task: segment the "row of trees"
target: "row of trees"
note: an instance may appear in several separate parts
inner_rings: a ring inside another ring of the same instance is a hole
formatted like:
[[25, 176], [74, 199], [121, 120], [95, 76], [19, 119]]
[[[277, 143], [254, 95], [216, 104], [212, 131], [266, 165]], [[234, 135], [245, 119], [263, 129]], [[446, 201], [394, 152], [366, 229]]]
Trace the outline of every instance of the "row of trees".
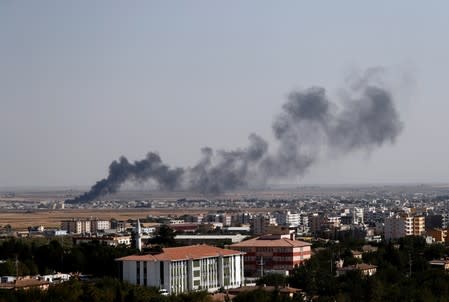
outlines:
[[[359, 248], [361, 243], [349, 242], [329, 245], [322, 249], [303, 265], [295, 269], [288, 278], [277, 275], [266, 275], [259, 283], [280, 287], [288, 285], [302, 289], [309, 299], [316, 301], [369, 301], [373, 302], [388, 301], [449, 301], [449, 275], [442, 270], [432, 268], [429, 264], [429, 260], [442, 258], [449, 255], [449, 248], [444, 245], [426, 245], [422, 237], [408, 237], [402, 239], [396, 244], [389, 243], [379, 244], [377, 251], [363, 254], [363, 262], [378, 265], [377, 273], [371, 277], [365, 277], [355, 271], [340, 277], [335, 276], [335, 261], [341, 258], [345, 260], [345, 264], [352, 264], [358, 261], [352, 257], [351, 250]], [[129, 285], [112, 278], [117, 277], [117, 267], [113, 259], [138, 252], [124, 247], [109, 247], [95, 242], [77, 246], [63, 247], [58, 240], [46, 243], [24, 240], [10, 239], [0, 243], [0, 259], [10, 259], [0, 265], [0, 275], [15, 275], [15, 257], [19, 260], [19, 271], [42, 274], [54, 271], [70, 272], [78, 271], [103, 278], [94, 283], [83, 283], [75, 281], [51, 287], [47, 292], [30, 291], [24, 292], [0, 292], [0, 301], [185, 301], [209, 301], [206, 293], [198, 293], [169, 297], [160, 296], [157, 290]], [[261, 290], [239, 294], [234, 301], [239, 302], [252, 301], [263, 302], [273, 301], [277, 302], [292, 301], [290, 298], [281, 296], [278, 291], [267, 293]]]
[[371, 277], [362, 276], [360, 272], [354, 271], [336, 278], [335, 269], [335, 260], [343, 257], [345, 264], [353, 264], [360, 260], [353, 259], [351, 251], [359, 246], [353, 244], [355, 242], [331, 245], [317, 253], [304, 265], [299, 267], [288, 277], [269, 275], [258, 281], [262, 284], [282, 286], [287, 284], [304, 290], [309, 299], [316, 301], [366, 301], [370, 302], [393, 301], [449, 301], [449, 275], [441, 269], [432, 268], [429, 264], [430, 260], [442, 258], [449, 256], [449, 247], [442, 245], [426, 245], [423, 237], [407, 237], [402, 239], [396, 244], [390, 243], [380, 244], [377, 251], [363, 254], [363, 262], [378, 266], [377, 273]]
[[67, 302], [163, 302], [211, 302], [209, 295], [205, 292], [199, 292], [191, 293], [175, 296], [164, 296], [160, 295], [157, 289], [131, 285], [112, 278], [103, 278], [93, 282], [82, 282], [75, 280], [60, 284], [51, 286], [47, 291], [35, 290], [24, 290], [14, 291], [0, 290], [0, 302], [58, 302], [62, 301]]

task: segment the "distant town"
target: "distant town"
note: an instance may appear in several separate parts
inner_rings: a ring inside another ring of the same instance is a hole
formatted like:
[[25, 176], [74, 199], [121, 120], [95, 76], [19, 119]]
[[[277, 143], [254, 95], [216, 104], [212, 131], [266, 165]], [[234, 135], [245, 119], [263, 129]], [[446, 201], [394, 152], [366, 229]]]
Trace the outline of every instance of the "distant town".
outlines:
[[[135, 286], [157, 288], [161, 297], [184, 293], [206, 291], [216, 300], [236, 298], [251, 290], [268, 290], [281, 289], [280, 293], [291, 298], [300, 296], [304, 302], [330, 293], [309, 289], [309, 284], [293, 279], [308, 265], [325, 254], [326, 273], [338, 280], [355, 271], [364, 278], [370, 278], [385, 269], [382, 262], [372, 256], [392, 244], [405, 253], [404, 276], [412, 274], [419, 262], [412, 254], [418, 251], [406, 249], [405, 239], [422, 242], [424, 250], [436, 245], [443, 247], [449, 242], [447, 231], [449, 222], [449, 186], [428, 185], [403, 186], [330, 187], [307, 187], [295, 189], [229, 193], [214, 197], [180, 197], [184, 193], [171, 193], [123, 192], [105, 199], [81, 204], [67, 204], [63, 201], [76, 193], [71, 191], [43, 192], [2, 192], [0, 199], [2, 218], [0, 224], [0, 242], [41, 240], [41, 244], [57, 244], [67, 254], [92, 245], [110, 249], [126, 249], [111, 260], [115, 269], [109, 272], [111, 276]], [[73, 266], [62, 263], [45, 264], [44, 270], [37, 269], [16, 254], [0, 252], [1, 289], [45, 288], [77, 278], [99, 277], [103, 274], [89, 269], [70, 271]], [[449, 259], [443, 248], [441, 253], [425, 254], [426, 267], [449, 270]], [[41, 223], [26, 224], [34, 215], [40, 215]], [[57, 222], [45, 219], [53, 216], [64, 217]], [[127, 219], [120, 218], [125, 212]]]

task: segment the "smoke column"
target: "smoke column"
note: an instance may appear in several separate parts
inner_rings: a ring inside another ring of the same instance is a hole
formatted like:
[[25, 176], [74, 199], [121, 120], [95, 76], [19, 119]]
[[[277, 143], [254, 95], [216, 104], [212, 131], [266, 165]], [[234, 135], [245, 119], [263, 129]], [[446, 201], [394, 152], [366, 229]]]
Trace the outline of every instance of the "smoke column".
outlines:
[[270, 180], [302, 175], [323, 156], [343, 156], [351, 152], [362, 150], [369, 152], [387, 143], [394, 143], [403, 128], [391, 94], [379, 79], [382, 72], [381, 67], [368, 70], [354, 81], [344, 92], [344, 97], [339, 103], [331, 101], [322, 87], [314, 87], [300, 91], [291, 92], [286, 103], [282, 107], [282, 111], [274, 120], [272, 128], [277, 145], [274, 150], [269, 150], [269, 145], [264, 139], [256, 134], [250, 134], [248, 147], [230, 151], [219, 150], [215, 152], [209, 147], [202, 148], [202, 156], [195, 166], [187, 168], [171, 168], [163, 162], [158, 154], [150, 152], [145, 159], [131, 163], [124, 157], [110, 163], [108, 176], [98, 182], [87, 192], [71, 200], [67, 200], [68, 203], [80, 203], [94, 200], [103, 195], [117, 192], [125, 181], [145, 182], [150, 179], [157, 182], [162, 190], [185, 190], [206, 193], [217, 193], [246, 187], [251, 184], [264, 185]]

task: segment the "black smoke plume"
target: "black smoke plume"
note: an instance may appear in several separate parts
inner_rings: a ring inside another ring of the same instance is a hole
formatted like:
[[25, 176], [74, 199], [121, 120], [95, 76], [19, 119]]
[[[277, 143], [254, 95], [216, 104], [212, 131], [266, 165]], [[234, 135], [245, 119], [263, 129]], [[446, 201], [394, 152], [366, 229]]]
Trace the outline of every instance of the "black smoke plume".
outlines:
[[276, 149], [270, 152], [268, 144], [264, 139], [254, 133], [249, 136], [249, 145], [245, 148], [229, 151], [220, 150], [215, 152], [209, 147], [202, 148], [202, 157], [195, 166], [187, 168], [171, 168], [162, 162], [160, 156], [155, 153], [148, 153], [145, 159], [131, 163], [124, 157], [110, 164], [108, 177], [99, 181], [87, 192], [67, 202], [72, 203], [80, 203], [94, 200], [104, 195], [117, 192], [125, 181], [144, 182], [148, 180], [156, 181], [162, 190], [185, 190], [206, 193], [216, 193], [248, 187], [248, 185], [263, 185], [270, 180], [302, 175], [322, 156], [343, 156], [353, 151], [362, 150], [369, 152], [388, 142], [393, 143], [403, 128], [391, 94], [379, 80], [380, 68], [369, 70], [355, 81], [344, 93], [344, 98], [339, 103], [333, 102], [329, 99], [324, 88], [314, 87], [301, 91], [295, 91], [290, 94], [280, 113], [275, 119], [272, 128], [277, 144]]

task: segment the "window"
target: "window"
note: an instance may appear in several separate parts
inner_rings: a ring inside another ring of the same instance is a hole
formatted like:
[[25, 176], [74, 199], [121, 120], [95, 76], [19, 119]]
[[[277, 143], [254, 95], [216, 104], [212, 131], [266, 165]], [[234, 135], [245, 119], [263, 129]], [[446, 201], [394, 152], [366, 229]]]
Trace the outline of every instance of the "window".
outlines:
[[160, 265], [160, 284], [163, 285], [164, 285], [164, 264], [161, 260]]
[[136, 261], [136, 284], [139, 285], [140, 285], [140, 262], [138, 261]]

